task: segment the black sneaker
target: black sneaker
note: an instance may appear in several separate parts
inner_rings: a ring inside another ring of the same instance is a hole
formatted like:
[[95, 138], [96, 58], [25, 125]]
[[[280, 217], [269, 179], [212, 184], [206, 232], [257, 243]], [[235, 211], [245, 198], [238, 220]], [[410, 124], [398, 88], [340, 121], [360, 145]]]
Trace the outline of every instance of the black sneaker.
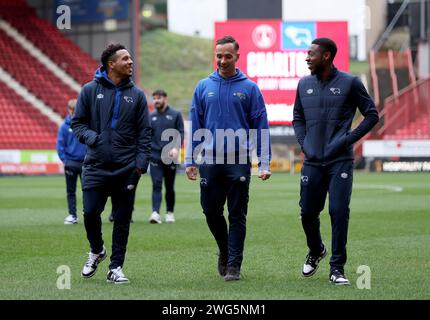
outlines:
[[240, 270], [240, 268], [235, 266], [227, 266], [226, 276], [225, 274], [224, 279], [226, 281], [236, 281], [241, 279]]
[[219, 253], [218, 256], [218, 271], [221, 276], [225, 276], [227, 272], [227, 266], [228, 256], [227, 254]]
[[321, 252], [319, 256], [314, 256], [309, 254], [306, 256], [306, 260], [303, 266], [302, 275], [305, 277], [309, 277], [313, 275], [314, 275], [318, 268], [320, 262], [327, 254], [327, 250], [325, 246], [324, 247], [324, 248], [322, 252]]
[[339, 285], [350, 285], [350, 283], [349, 281], [342, 272], [338, 270], [335, 270], [331, 272], [329, 276], [329, 280], [332, 284]]

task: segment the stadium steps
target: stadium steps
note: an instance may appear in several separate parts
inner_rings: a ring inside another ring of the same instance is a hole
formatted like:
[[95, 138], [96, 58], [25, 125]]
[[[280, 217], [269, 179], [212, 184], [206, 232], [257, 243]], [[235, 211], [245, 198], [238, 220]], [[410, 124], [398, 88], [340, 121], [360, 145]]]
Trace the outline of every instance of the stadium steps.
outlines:
[[63, 118], [56, 113], [48, 106], [42, 101], [37, 98], [18, 82], [9, 74], [0, 67], [0, 82], [4, 83], [9, 91], [13, 90], [17, 94], [23, 98], [23, 99], [29, 103], [47, 117], [47, 118], [58, 126], [63, 122]]
[[56, 76], [41, 63], [35, 59], [14, 40], [10, 37], [2, 30], [0, 30], [0, 66], [23, 86], [39, 99], [43, 101], [57, 113], [64, 117], [67, 113], [66, 105], [68, 100], [77, 96], [77, 92], [66, 85]]
[[72, 77], [81, 85], [92, 80], [94, 72], [98, 68], [98, 63], [90, 56], [47, 21], [38, 18], [34, 9], [29, 7], [24, 0], [17, 0], [13, 1], [5, 0], [0, 0], [0, 17], [7, 21], [10, 25], [23, 35], [37, 47], [61, 68]]
[[403, 140], [416, 139], [414, 140], [430, 139], [430, 116], [424, 116], [419, 118], [415, 121], [403, 128], [397, 129], [394, 134], [388, 134], [384, 136], [384, 140]]
[[58, 128], [56, 124], [34, 107], [22, 97], [12, 90], [4, 83], [0, 81], [0, 114], [2, 115], [0, 118], [0, 149], [46, 149], [50, 150], [55, 149], [56, 137]]
[[32, 57], [36, 59], [48, 69], [52, 72], [62, 81], [78, 93], [80, 92], [81, 86], [68, 74], [64, 70], [60, 68], [48, 57], [23, 36], [20, 33], [4, 20], [0, 19], [0, 28], [7, 34], [17, 42], [25, 49], [29, 52]]

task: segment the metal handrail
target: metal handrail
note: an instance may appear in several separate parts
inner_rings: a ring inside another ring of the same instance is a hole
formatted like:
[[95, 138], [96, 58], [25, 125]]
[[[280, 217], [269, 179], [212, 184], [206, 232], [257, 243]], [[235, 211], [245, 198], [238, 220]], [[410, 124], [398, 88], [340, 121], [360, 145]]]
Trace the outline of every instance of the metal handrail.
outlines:
[[373, 50], [378, 51], [382, 46], [385, 41], [388, 37], [389, 33], [390, 34], [398, 20], [405, 10], [410, 1], [411, 0], [404, 0], [404, 1], [389, 24], [376, 43], [373, 48]]

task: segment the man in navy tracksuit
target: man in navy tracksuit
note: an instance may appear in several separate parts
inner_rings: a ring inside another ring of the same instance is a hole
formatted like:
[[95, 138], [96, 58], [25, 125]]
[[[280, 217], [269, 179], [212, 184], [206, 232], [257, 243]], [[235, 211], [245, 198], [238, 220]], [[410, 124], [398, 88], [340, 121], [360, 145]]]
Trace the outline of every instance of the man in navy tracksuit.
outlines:
[[58, 133], [56, 145], [56, 149], [59, 157], [64, 164], [64, 168], [66, 183], [67, 196], [68, 210], [69, 214], [65, 219], [63, 223], [69, 225], [78, 223], [76, 204], [76, 188], [78, 177], [81, 177], [83, 161], [86, 153], [86, 146], [80, 143], [70, 127], [71, 121], [71, 117], [73, 116], [76, 104], [76, 99], [72, 99], [68, 101], [68, 111], [69, 115], [67, 115], [63, 123], [60, 127]]
[[171, 223], [175, 222], [174, 210], [175, 200], [174, 182], [175, 180], [179, 151], [183, 142], [184, 136], [184, 125], [181, 113], [173, 109], [167, 102], [167, 93], [160, 89], [153, 92], [153, 101], [155, 109], [150, 116], [153, 135], [152, 136], [151, 152], [150, 171], [153, 186], [152, 193], [152, 213], [149, 219], [150, 223], [161, 223], [160, 209], [162, 198], [162, 183], [164, 177], [165, 188], [166, 210], [165, 223]]
[[[190, 119], [192, 123], [190, 142], [188, 144], [186, 160], [186, 174], [190, 180], [197, 180], [197, 165], [200, 161], [199, 171], [200, 175], [201, 204], [208, 225], [219, 247], [218, 272], [227, 281], [240, 280], [240, 273], [243, 257], [251, 166], [250, 155], [255, 142], [248, 138], [255, 133], [257, 140], [257, 155], [259, 159], [259, 177], [263, 180], [270, 179], [270, 160], [271, 156], [266, 109], [262, 95], [257, 85], [246, 77], [235, 65], [239, 57], [239, 45], [230, 35], [217, 40], [215, 53], [218, 70], [199, 82], [195, 90], [190, 111]], [[222, 211], [227, 200], [229, 226], [228, 227]]]
[[[311, 45], [306, 60], [312, 74], [301, 79], [298, 85], [294, 109], [294, 116], [293, 125], [297, 139], [305, 156], [302, 172], [300, 197], [301, 219], [309, 250], [302, 272], [303, 276], [308, 277], [315, 273], [322, 258], [326, 257], [327, 251], [321, 239], [319, 214], [323, 210], [327, 193], [329, 194], [329, 212], [331, 220], [332, 234], [332, 255], [330, 261], [330, 273], [329, 278], [332, 283], [339, 285], [350, 284], [344, 273], [344, 268], [347, 258], [346, 248], [349, 216], [349, 205], [352, 191], [353, 175], [353, 144], [369, 132], [378, 121], [378, 113], [372, 100], [358, 77], [338, 71], [332, 63], [337, 51], [336, 43], [327, 38], [314, 39]], [[357, 106], [364, 118], [358, 126], [351, 132], [351, 126]]]
[[117, 283], [127, 283], [128, 279], [124, 275], [122, 268], [124, 262], [129, 232], [131, 215], [133, 210], [135, 192], [140, 175], [147, 171], [150, 156], [151, 132], [147, 102], [143, 91], [135, 87], [131, 79], [133, 68], [133, 62], [128, 51], [120, 44], [111, 44], [103, 52], [101, 57], [102, 67], [97, 70], [93, 81], [84, 85], [79, 96], [75, 115], [72, 120], [72, 128], [79, 140], [87, 146], [87, 152], [84, 162], [82, 179], [84, 220], [88, 240], [91, 248], [88, 260], [83, 269], [81, 275], [85, 278], [92, 277], [96, 272], [98, 263], [105, 259], [107, 254], [102, 237], [101, 216], [108, 197], [111, 196], [114, 219], [112, 241], [112, 252], [107, 281]]

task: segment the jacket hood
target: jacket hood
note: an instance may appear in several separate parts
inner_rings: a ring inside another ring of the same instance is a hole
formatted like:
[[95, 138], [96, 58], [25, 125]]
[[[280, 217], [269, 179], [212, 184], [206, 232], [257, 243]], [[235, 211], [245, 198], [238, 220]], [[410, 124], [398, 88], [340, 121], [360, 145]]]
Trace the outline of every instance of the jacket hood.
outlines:
[[134, 84], [131, 78], [128, 78], [123, 81], [117, 86], [110, 80], [104, 67], [102, 66], [97, 69], [94, 76], [94, 80], [109, 88], [118, 88], [122, 90], [133, 86]]
[[219, 82], [233, 82], [246, 80], [248, 78], [238, 69], [236, 69], [236, 73], [235, 75], [231, 77], [226, 79], [222, 77], [219, 73], [219, 71], [218, 69], [212, 73], [209, 77], [212, 80]]

